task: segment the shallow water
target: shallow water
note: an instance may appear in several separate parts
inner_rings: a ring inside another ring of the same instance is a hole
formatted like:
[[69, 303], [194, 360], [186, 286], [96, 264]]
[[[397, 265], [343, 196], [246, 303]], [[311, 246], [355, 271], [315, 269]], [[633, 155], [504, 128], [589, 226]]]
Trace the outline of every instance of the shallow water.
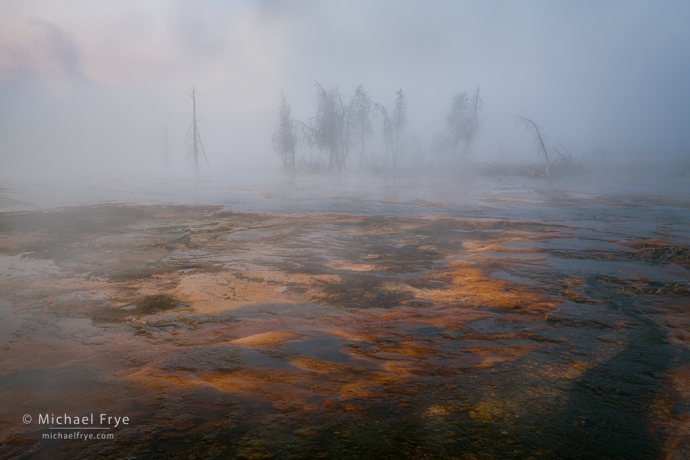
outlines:
[[[184, 203], [194, 189], [124, 200], [125, 191], [96, 194], [69, 208], [58, 205], [75, 201], [40, 203], [18, 190], [13, 199], [24, 199], [25, 210], [0, 212], [0, 406], [0, 454], [4, 458], [86, 458], [133, 455], [149, 458], [566, 458], [683, 458], [690, 453], [690, 316], [690, 254], [686, 234], [690, 211], [676, 195], [631, 196], [508, 187], [494, 194], [480, 188], [468, 196], [440, 202], [452, 194], [440, 188], [421, 198], [408, 190], [342, 190], [330, 194], [318, 183], [234, 190], [225, 197], [217, 184], [200, 191], [198, 203]], [[131, 425], [109, 429], [116, 441], [41, 440], [48, 426], [36, 424], [39, 413], [79, 416], [102, 412], [131, 418]], [[113, 197], [129, 205], [102, 204]], [[23, 414], [32, 414], [32, 424], [21, 423]]]

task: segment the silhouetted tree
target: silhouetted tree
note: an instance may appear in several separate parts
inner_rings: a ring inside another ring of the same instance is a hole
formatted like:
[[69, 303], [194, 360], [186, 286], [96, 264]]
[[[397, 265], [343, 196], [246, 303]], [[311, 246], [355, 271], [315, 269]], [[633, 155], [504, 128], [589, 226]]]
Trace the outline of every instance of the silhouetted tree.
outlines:
[[471, 144], [478, 134], [480, 126], [479, 114], [481, 103], [479, 96], [479, 89], [478, 87], [470, 101], [466, 92], [457, 94], [453, 99], [451, 106], [451, 111], [447, 118], [447, 125], [450, 135], [449, 143], [450, 145], [452, 158], [457, 158], [459, 149], [462, 144], [463, 150], [463, 158], [467, 158]]
[[481, 126], [481, 121], [479, 118], [479, 112], [481, 109], [482, 102], [479, 96], [480, 89], [478, 86], [470, 102], [469, 111], [469, 120], [467, 127], [466, 135], [464, 141], [464, 150], [463, 154], [466, 159], [469, 154], [471, 144], [479, 134]]
[[169, 131], [167, 121], [167, 119], [164, 125], [164, 155], [166, 171], [166, 180], [169, 176], [169, 144], [168, 139]]
[[516, 124], [520, 124], [524, 125], [526, 130], [531, 130], [533, 134], [533, 140], [538, 150], [538, 154], [544, 158], [546, 170], [546, 176], [550, 178], [552, 169], [547, 149], [545, 143], [548, 139], [548, 137], [542, 134], [538, 125], [530, 119], [520, 116], [515, 116], [516, 120]]
[[206, 163], [209, 170], [209, 174], [212, 175], [211, 170], [206, 157], [204, 148], [198, 128], [198, 121], [196, 117], [196, 103], [195, 88], [193, 88], [191, 96], [193, 103], [193, 120], [191, 125], [187, 132], [188, 156], [192, 158], [194, 166], [195, 176], [195, 181], [199, 181], [200, 176], [199, 165], [199, 157], [200, 153], [203, 154]]
[[371, 120], [372, 110], [372, 102], [368, 94], [364, 89], [363, 85], [360, 84], [356, 89], [352, 97], [349, 110], [350, 110], [352, 122], [352, 129], [360, 148], [359, 166], [361, 167], [364, 159], [365, 142], [368, 137], [372, 136], [374, 132], [372, 126]]
[[281, 157], [284, 168], [293, 171], [295, 170], [295, 151], [297, 142], [295, 126], [291, 117], [291, 110], [288, 102], [285, 96], [281, 92], [281, 104], [279, 110], [279, 123], [277, 128], [273, 135], [273, 146], [276, 151]]
[[456, 159], [459, 146], [466, 134], [468, 122], [468, 115], [469, 103], [467, 93], [463, 92], [456, 95], [452, 101], [450, 113], [447, 118], [447, 126], [450, 134], [451, 156]]
[[402, 89], [400, 89], [396, 94], [394, 113], [391, 125], [393, 140], [392, 155], [395, 169], [399, 168], [402, 146], [403, 141], [407, 124], [408, 124], [406, 112], [407, 106], [407, 102]]
[[329, 92], [316, 82], [317, 94], [317, 109], [316, 116], [311, 119], [308, 124], [296, 122], [300, 129], [300, 139], [310, 148], [315, 147], [328, 153], [328, 171], [344, 172], [346, 166], [346, 162], [352, 140], [352, 120], [350, 107], [344, 105], [342, 96], [338, 88], [334, 87]]
[[393, 133], [392, 124], [386, 108], [378, 103], [374, 104], [375, 109], [381, 113], [383, 121], [383, 125], [384, 151], [384, 166], [387, 171], [389, 168], [389, 151], [391, 150], [393, 142]]
[[[396, 172], [400, 162], [402, 141], [404, 141], [405, 130], [407, 125], [407, 117], [406, 113], [407, 103], [404, 93], [401, 88], [396, 94], [393, 116], [389, 117], [387, 109], [383, 106], [379, 104], [374, 104], [375, 108], [381, 113], [383, 120], [383, 130], [385, 149], [385, 166], [387, 170], [391, 169]], [[390, 163], [389, 160], [389, 151], [390, 153]]]

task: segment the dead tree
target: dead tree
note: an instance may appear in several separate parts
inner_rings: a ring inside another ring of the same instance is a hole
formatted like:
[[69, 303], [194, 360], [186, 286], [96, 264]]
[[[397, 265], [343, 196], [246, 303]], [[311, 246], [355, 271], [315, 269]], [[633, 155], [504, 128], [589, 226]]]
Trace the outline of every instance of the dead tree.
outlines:
[[209, 170], [209, 175], [212, 175], [209, 163], [208, 162], [198, 128], [198, 121], [196, 117], [196, 104], [195, 89], [193, 88], [191, 96], [193, 103], [193, 120], [191, 125], [187, 132], [187, 141], [188, 147], [187, 156], [193, 160], [195, 175], [195, 181], [199, 181], [200, 176], [199, 163], [199, 155], [202, 154]]
[[453, 159], [458, 158], [458, 151], [462, 144], [462, 153], [463, 159], [467, 159], [471, 145], [479, 132], [481, 121], [479, 118], [479, 112], [481, 109], [481, 100], [479, 97], [479, 86], [473, 96], [472, 100], [469, 100], [466, 92], [457, 94], [453, 99], [451, 106], [451, 111], [447, 118], [447, 127], [450, 134], [450, 153]]
[[463, 155], [465, 159], [468, 157], [471, 144], [476, 138], [478, 136], [481, 125], [481, 121], [479, 118], [479, 112], [481, 109], [481, 105], [482, 101], [479, 97], [480, 88], [478, 86], [469, 105], [469, 115], [465, 133]]
[[515, 116], [512, 118], [516, 118], [516, 124], [520, 124], [524, 125], [526, 130], [532, 130], [533, 134], [533, 140], [538, 150], [539, 155], [543, 157], [545, 161], [546, 176], [551, 178], [552, 172], [552, 166], [545, 143], [548, 139], [548, 137], [542, 134], [537, 124], [530, 119], [520, 116]]
[[166, 179], [169, 175], [169, 152], [168, 145], [169, 147], [168, 138], [169, 131], [167, 121], [166, 121], [164, 125], [164, 155], [166, 171]]
[[375, 109], [381, 113], [383, 121], [383, 126], [384, 150], [384, 167], [387, 172], [389, 168], [389, 152], [392, 148], [393, 140], [393, 130], [391, 121], [386, 108], [378, 103], [374, 104]]
[[328, 154], [328, 171], [340, 173], [344, 172], [346, 168], [346, 162], [353, 137], [352, 108], [344, 104], [342, 96], [338, 88], [334, 87], [329, 92], [316, 82], [317, 94], [317, 114], [306, 123], [295, 120], [300, 142], [310, 148], [316, 148]]
[[387, 109], [379, 103], [374, 104], [375, 109], [381, 113], [383, 120], [383, 130], [385, 150], [385, 169], [396, 171], [400, 163], [403, 143], [405, 139], [405, 130], [408, 122], [406, 113], [407, 103], [403, 90], [401, 88], [396, 94], [393, 116], [389, 117]]
[[291, 110], [289, 105], [285, 96], [281, 92], [281, 105], [279, 111], [279, 124], [273, 136], [273, 146], [276, 151], [282, 158], [284, 168], [294, 172], [296, 167], [295, 158], [295, 150], [297, 142], [295, 125], [291, 117]]
[[447, 127], [450, 134], [451, 155], [454, 161], [457, 157], [457, 155], [460, 144], [466, 136], [469, 119], [468, 115], [469, 105], [467, 94], [468, 93], [464, 92], [456, 95], [453, 99], [451, 106], [451, 111], [447, 118]]
[[558, 141], [559, 146], [561, 147], [562, 151], [555, 147], [557, 146], [552, 146], [552, 149], [559, 155], [560, 159], [554, 160], [554, 163], [560, 160], [565, 166], [567, 170], [573, 166], [573, 156], [571, 150], [564, 146]]
[[374, 132], [372, 128], [371, 118], [372, 112], [372, 102], [368, 94], [364, 89], [363, 85], [360, 84], [356, 89], [350, 104], [350, 111], [352, 118], [353, 131], [360, 148], [359, 166], [361, 169], [364, 160], [365, 142], [368, 137], [372, 136]]
[[328, 156], [328, 172], [335, 171], [341, 173], [344, 169], [344, 134], [343, 129], [345, 114], [343, 113], [342, 100], [339, 90], [335, 87], [328, 91], [317, 83], [317, 112], [315, 117], [311, 121], [311, 135], [309, 139], [321, 150], [327, 152]]
[[407, 124], [408, 124], [406, 112], [407, 106], [407, 102], [402, 89], [400, 89], [396, 94], [396, 98], [393, 118], [391, 121], [391, 127], [393, 132], [392, 157], [394, 165], [394, 169], [397, 169], [400, 165], [402, 153], [402, 148]]

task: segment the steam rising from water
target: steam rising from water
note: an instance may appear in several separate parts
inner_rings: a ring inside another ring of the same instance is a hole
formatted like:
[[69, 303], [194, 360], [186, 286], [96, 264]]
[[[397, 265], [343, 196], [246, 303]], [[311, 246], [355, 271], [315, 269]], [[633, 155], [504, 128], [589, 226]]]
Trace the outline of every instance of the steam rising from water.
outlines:
[[[520, 3], [440, 2], [422, 5], [414, 2], [250, 2], [216, 3], [120, 2], [111, 5], [40, 2], [5, 2], [0, 8], [0, 173], [4, 177], [82, 178], [91, 176], [164, 177], [163, 125], [169, 122], [171, 176], [182, 178], [191, 175], [185, 159], [184, 134], [191, 120], [190, 89], [197, 87], [200, 127], [211, 164], [219, 176], [249, 175], [280, 164], [271, 144], [281, 90], [289, 98], [295, 118], [306, 121], [315, 114], [314, 81], [328, 88], [336, 85], [348, 96], [362, 83], [374, 101], [390, 107], [398, 89], [404, 90], [409, 102], [409, 133], [418, 136], [427, 153], [435, 132], [443, 130], [453, 96], [482, 87], [484, 129], [471, 154], [475, 162], [499, 161], [501, 149], [508, 161], [537, 160], [530, 136], [514, 126], [511, 114], [532, 117], [552, 139], [570, 148], [578, 159], [602, 151], [609, 160], [676, 161], [687, 157], [689, 145], [690, 63], [678, 57], [690, 54], [690, 33], [685, 25], [690, 6], [679, 1], [656, 5], [639, 2], [555, 4], [532, 1]], [[369, 154], [379, 155], [383, 149], [379, 118]]]

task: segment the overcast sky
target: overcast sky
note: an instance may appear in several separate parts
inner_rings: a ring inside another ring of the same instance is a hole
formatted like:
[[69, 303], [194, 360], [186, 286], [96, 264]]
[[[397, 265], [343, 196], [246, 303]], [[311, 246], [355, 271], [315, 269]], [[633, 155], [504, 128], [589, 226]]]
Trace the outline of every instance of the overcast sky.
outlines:
[[453, 95], [481, 87], [485, 128], [472, 154], [478, 162], [495, 158], [500, 147], [514, 159], [535, 157], [529, 134], [514, 125], [511, 114], [532, 117], [552, 139], [572, 148], [576, 156], [603, 150], [610, 155], [690, 160], [690, 2], [684, 1], [359, 1], [117, 1], [4, 1], [0, 5], [0, 173], [3, 178], [25, 176], [31, 171], [62, 175], [71, 171], [120, 174], [153, 173], [162, 169], [163, 124], [169, 122], [172, 166], [184, 172], [184, 134], [191, 119], [191, 87], [198, 92], [200, 128], [212, 164], [232, 168], [279, 162], [270, 142], [281, 91], [289, 98], [295, 118], [308, 119], [314, 112], [314, 82], [330, 87], [336, 85], [348, 96], [361, 82], [374, 100], [391, 107], [397, 90], [403, 89], [408, 99], [410, 129], [427, 147], [434, 133], [443, 129]]

